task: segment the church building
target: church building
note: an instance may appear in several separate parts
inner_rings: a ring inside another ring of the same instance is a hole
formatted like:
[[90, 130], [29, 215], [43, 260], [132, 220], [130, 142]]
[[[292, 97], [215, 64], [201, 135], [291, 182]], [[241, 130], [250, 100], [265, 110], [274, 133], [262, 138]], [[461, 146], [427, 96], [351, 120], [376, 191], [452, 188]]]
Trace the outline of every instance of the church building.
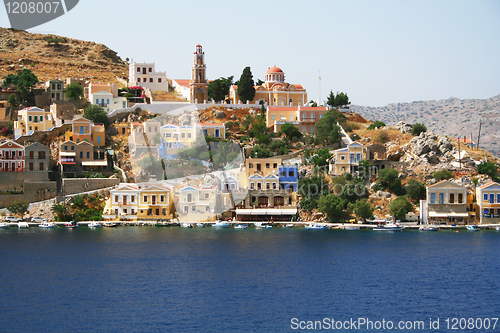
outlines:
[[[254, 104], [262, 101], [266, 102], [268, 106], [304, 106], [307, 101], [307, 93], [301, 84], [290, 84], [285, 82], [285, 73], [278, 67], [275, 66], [268, 69], [265, 75], [265, 82], [261, 85], [255, 86], [255, 98], [249, 103]], [[237, 104], [240, 99], [237, 90], [237, 85], [230, 86], [229, 97], [232, 103]]]
[[190, 89], [190, 103], [203, 103], [208, 100], [208, 81], [206, 77], [206, 66], [204, 62], [204, 53], [201, 45], [197, 45], [194, 54], [194, 61], [192, 67], [192, 71], [191, 80], [189, 85]]

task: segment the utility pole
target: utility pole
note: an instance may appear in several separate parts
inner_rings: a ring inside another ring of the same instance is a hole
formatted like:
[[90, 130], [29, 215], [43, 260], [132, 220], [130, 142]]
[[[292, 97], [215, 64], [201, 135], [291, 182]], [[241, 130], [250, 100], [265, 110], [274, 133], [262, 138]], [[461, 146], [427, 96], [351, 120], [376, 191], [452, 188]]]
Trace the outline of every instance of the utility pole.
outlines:
[[482, 123], [481, 120], [479, 126], [478, 141], [477, 146], [477, 150], [479, 150], [479, 146], [481, 133], [481, 127]]
[[458, 140], [458, 144], [459, 158], [459, 168], [461, 172], [461, 154], [460, 145], [460, 141], [461, 139], [459, 134]]
[[319, 85], [319, 95], [318, 106], [322, 106], [321, 101], [321, 79], [320, 70], [319, 72], [319, 77], [318, 75]]

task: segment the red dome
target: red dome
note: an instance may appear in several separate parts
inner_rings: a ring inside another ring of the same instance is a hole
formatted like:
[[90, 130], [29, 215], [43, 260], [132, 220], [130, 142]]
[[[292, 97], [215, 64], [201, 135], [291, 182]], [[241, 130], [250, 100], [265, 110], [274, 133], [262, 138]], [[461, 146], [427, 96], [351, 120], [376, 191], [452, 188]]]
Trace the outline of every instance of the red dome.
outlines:
[[274, 67], [269, 68], [266, 73], [283, 73], [283, 71], [279, 68], [274, 66]]

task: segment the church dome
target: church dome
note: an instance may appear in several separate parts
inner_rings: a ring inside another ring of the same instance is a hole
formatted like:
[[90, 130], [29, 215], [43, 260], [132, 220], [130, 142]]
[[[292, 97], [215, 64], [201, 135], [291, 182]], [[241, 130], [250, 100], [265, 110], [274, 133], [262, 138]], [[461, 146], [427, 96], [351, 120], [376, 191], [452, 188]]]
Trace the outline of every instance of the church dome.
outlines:
[[266, 73], [283, 73], [283, 72], [279, 67], [273, 66], [274, 67], [270, 67], [267, 71]]

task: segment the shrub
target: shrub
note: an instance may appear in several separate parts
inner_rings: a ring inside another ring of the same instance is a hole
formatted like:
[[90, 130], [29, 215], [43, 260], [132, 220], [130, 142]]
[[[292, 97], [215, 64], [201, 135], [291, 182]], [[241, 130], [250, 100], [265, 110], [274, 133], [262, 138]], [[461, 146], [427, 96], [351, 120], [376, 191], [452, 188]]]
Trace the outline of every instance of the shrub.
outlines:
[[376, 121], [376, 122], [368, 126], [367, 129], [370, 130], [378, 129], [379, 128], [387, 126], [385, 125], [386, 124], [380, 121]]
[[407, 213], [414, 210], [413, 205], [405, 196], [398, 198], [391, 202], [389, 206], [389, 210], [390, 214], [394, 216], [396, 218], [404, 218]]
[[375, 134], [372, 138], [375, 143], [385, 144], [386, 143], [389, 141], [389, 136], [386, 130], [381, 130]]
[[424, 185], [417, 180], [415, 179], [411, 179], [408, 184], [407, 189], [407, 193], [409, 198], [413, 200], [416, 200], [425, 199], [426, 195], [426, 189]]
[[417, 123], [413, 125], [411, 133], [415, 136], [419, 136], [420, 134], [420, 133], [428, 131], [425, 125], [421, 123]]
[[454, 176], [452, 172], [448, 170], [444, 169], [443, 170], [437, 171], [432, 174], [433, 178], [434, 178], [439, 181], [452, 178]]

